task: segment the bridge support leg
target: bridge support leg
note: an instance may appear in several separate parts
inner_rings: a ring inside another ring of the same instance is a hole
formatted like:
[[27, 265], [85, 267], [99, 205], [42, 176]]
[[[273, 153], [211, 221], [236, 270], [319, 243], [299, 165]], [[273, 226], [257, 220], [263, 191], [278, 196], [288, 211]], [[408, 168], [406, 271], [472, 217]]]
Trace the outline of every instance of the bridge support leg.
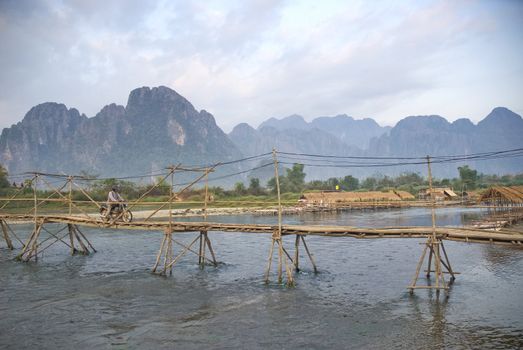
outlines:
[[[437, 293], [441, 290], [448, 290], [450, 285], [455, 279], [456, 272], [453, 271], [444, 246], [443, 241], [440, 237], [435, 238], [431, 235], [424, 244], [425, 246], [417, 265], [416, 271], [411, 284], [408, 288], [412, 294], [415, 289], [435, 289]], [[434, 284], [429, 283], [428, 285], [417, 285], [417, 283], [422, 266], [424, 262], [427, 251], [429, 251], [428, 264], [428, 268], [425, 272], [428, 279], [433, 271], [435, 275], [434, 280]], [[452, 279], [447, 283], [443, 274], [450, 274]], [[434, 270], [432, 270], [432, 263], [434, 266]]]
[[[204, 231], [204, 242], [206, 243], [210, 253], [211, 253], [213, 265], [216, 267], [218, 266], [218, 265], [212, 245], [210, 239], [209, 239], [207, 231]], [[206, 258], [205, 257], [205, 246], [204, 249], [204, 253], [202, 259], [203, 263]]]
[[270, 251], [269, 256], [268, 263], [265, 275], [265, 283], [269, 283], [269, 276], [272, 264], [273, 255], [274, 251], [274, 245], [277, 244], [278, 250], [278, 282], [280, 285], [283, 281], [283, 268], [285, 268], [287, 279], [286, 285], [290, 287], [294, 286], [294, 281], [291, 269], [288, 263], [288, 258], [293, 265], [294, 263], [287, 252], [283, 246], [283, 241], [278, 231], [274, 231], [273, 233]]
[[299, 266], [299, 248], [300, 236], [298, 235], [296, 235], [295, 242], [295, 248], [294, 263], [295, 269], [297, 272], [300, 271]]
[[301, 236], [301, 239], [303, 243], [304, 247], [309, 258], [313, 267], [314, 272], [317, 273], [318, 273], [318, 270], [314, 259], [308, 248], [308, 247], [305, 241], [305, 237], [303, 236]]
[[[91, 253], [95, 253], [96, 251], [95, 249], [89, 241], [85, 236], [79, 229], [77, 225], [68, 224], [68, 232], [70, 243], [71, 255], [78, 253], [82, 255], [88, 255]], [[79, 250], [75, 246], [75, 239], [79, 245]], [[88, 249], [91, 248], [92, 252]]]
[[218, 266], [215, 256], [207, 231], [200, 231], [199, 242], [200, 247], [199, 249], [198, 260], [198, 264], [202, 270], [205, 266], [206, 257], [206, 250], [208, 249], [211, 254], [212, 260], [212, 264], [216, 267]]
[[[201, 231], [188, 245], [177, 241], [172, 238], [172, 232], [168, 229], [166, 229], [160, 248], [157, 254], [155, 263], [151, 272], [156, 273], [161, 260], [163, 259], [163, 270], [158, 274], [163, 275], [167, 275], [168, 271], [171, 276], [172, 274], [172, 268], [188, 251], [198, 256], [199, 258], [198, 263], [202, 269], [206, 260], [216, 266], [218, 265], [212, 245], [208, 235], [207, 231]], [[173, 242], [183, 248], [179, 254], [175, 257], [173, 255]], [[193, 250], [192, 248], [198, 240], [199, 242], [199, 250], [197, 251]], [[209, 249], [212, 259], [212, 260], [206, 257], [206, 249]]]
[[6, 241], [7, 247], [11, 250], [15, 249], [10, 238], [9, 235], [7, 224], [5, 221], [6, 220], [0, 220], [0, 226], [1, 224], [4, 240]]
[[44, 223], [40, 222], [35, 225], [35, 227], [31, 233], [31, 234], [27, 240], [24, 244], [22, 251], [15, 259], [25, 262], [27, 262], [34, 258], [36, 262], [38, 258], [38, 240], [43, 224]]

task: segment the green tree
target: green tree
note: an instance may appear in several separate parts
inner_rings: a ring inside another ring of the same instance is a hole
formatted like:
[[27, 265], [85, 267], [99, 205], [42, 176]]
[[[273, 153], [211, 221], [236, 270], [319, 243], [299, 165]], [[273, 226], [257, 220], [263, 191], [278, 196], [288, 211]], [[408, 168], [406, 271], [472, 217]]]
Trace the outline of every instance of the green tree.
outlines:
[[478, 179], [478, 175], [477, 170], [470, 169], [468, 165], [466, 165], [462, 167], [458, 167], [458, 169], [460, 177], [461, 182], [465, 185], [467, 189], [475, 189], [476, 187], [476, 183]]
[[286, 190], [281, 192], [300, 192], [304, 189], [305, 185], [305, 177], [306, 175], [304, 171], [304, 164], [293, 164], [293, 167], [290, 169], [286, 169], [286, 176], [284, 181], [283, 179], [284, 185], [285, 183]]
[[251, 178], [250, 181], [249, 185], [248, 192], [253, 195], [259, 195], [263, 193], [263, 190], [260, 184], [260, 180], [257, 178]]
[[274, 177], [270, 179], [269, 179], [266, 186], [271, 193], [276, 194], [277, 192], [276, 178]]
[[374, 177], [369, 177], [365, 178], [360, 187], [368, 190], [375, 190], [378, 184], [378, 180]]
[[359, 185], [359, 180], [351, 175], [348, 175], [344, 177], [341, 182], [342, 189], [346, 190], [347, 191], [353, 191], [358, 189]]
[[5, 188], [10, 186], [10, 184], [8, 178], [8, 173], [6, 169], [1, 165], [0, 166], [0, 188]]
[[236, 195], [243, 195], [247, 192], [244, 184], [242, 183], [244, 182], [236, 182], [234, 186], [234, 191]]

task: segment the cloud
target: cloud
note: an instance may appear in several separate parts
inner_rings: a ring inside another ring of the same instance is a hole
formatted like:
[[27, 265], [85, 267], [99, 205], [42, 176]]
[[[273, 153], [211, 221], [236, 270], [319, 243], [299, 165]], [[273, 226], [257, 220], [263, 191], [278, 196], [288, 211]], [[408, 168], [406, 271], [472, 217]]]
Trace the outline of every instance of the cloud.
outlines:
[[[93, 117], [105, 104], [113, 102], [125, 104], [129, 91], [140, 86], [168, 85], [188, 98], [196, 107], [212, 112], [220, 125], [228, 130], [241, 121], [255, 125], [269, 117], [297, 113], [309, 117], [346, 113], [358, 117], [371, 116], [386, 124], [392, 124], [405, 115], [421, 113], [445, 113], [452, 118], [468, 113], [479, 118], [495, 105], [503, 104], [519, 113], [523, 112], [523, 103], [517, 97], [523, 87], [522, 79], [513, 72], [521, 72], [523, 59], [520, 37], [522, 27], [517, 20], [523, 6], [509, 2], [496, 6], [482, 2], [422, 1], [403, 2], [329, 1], [208, 1], [204, 2], [142, 1], [0, 1], [0, 40], [2, 44], [0, 85], [0, 127], [6, 127], [17, 121], [35, 104], [47, 101], [62, 102]], [[495, 65], [498, 56], [487, 51], [511, 58], [505, 66]], [[493, 77], [503, 77], [494, 84], [486, 80]], [[474, 81], [475, 87], [465, 85]]]

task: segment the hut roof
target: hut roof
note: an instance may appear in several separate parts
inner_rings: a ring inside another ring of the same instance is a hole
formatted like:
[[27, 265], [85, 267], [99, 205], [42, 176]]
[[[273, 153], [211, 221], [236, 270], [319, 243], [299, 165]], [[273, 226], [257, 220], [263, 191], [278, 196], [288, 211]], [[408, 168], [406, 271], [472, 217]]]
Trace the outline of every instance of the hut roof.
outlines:
[[414, 196], [410, 193], [406, 191], [398, 190], [393, 190], [393, 192], [403, 200], [410, 200], [415, 199], [415, 196]]
[[402, 200], [401, 196], [392, 191], [387, 192], [373, 191], [366, 192], [311, 192], [303, 194], [302, 198], [313, 202], [336, 203], [347, 202], [370, 201], [398, 201]]
[[518, 203], [523, 203], [523, 186], [492, 186], [480, 197], [480, 201], [500, 200], [505, 202]]
[[446, 190], [445, 188], [443, 192], [450, 197], [458, 197], [458, 195], [452, 190], [447, 188]]

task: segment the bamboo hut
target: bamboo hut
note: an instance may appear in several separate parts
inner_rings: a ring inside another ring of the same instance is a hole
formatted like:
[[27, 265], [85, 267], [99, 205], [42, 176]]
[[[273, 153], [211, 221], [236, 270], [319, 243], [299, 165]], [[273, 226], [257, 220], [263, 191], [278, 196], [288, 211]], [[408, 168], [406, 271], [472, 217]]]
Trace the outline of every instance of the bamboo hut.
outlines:
[[420, 190], [418, 195], [419, 199], [423, 200], [427, 200], [432, 198], [438, 201], [452, 200], [456, 200], [460, 197], [450, 188], [446, 187], [436, 187], [431, 190], [427, 188], [427, 189]]
[[410, 193], [406, 191], [398, 190], [393, 190], [393, 191], [396, 195], [400, 197], [401, 200], [415, 200], [415, 196]]
[[310, 206], [336, 206], [360, 202], [397, 202], [409, 199], [414, 199], [416, 198], [406, 191], [394, 191], [382, 192], [378, 191], [356, 192], [336, 192], [307, 192], [302, 195], [300, 199], [300, 203]]
[[492, 186], [486, 191], [482, 194], [480, 198], [480, 202], [500, 206], [523, 206], [523, 186]]

